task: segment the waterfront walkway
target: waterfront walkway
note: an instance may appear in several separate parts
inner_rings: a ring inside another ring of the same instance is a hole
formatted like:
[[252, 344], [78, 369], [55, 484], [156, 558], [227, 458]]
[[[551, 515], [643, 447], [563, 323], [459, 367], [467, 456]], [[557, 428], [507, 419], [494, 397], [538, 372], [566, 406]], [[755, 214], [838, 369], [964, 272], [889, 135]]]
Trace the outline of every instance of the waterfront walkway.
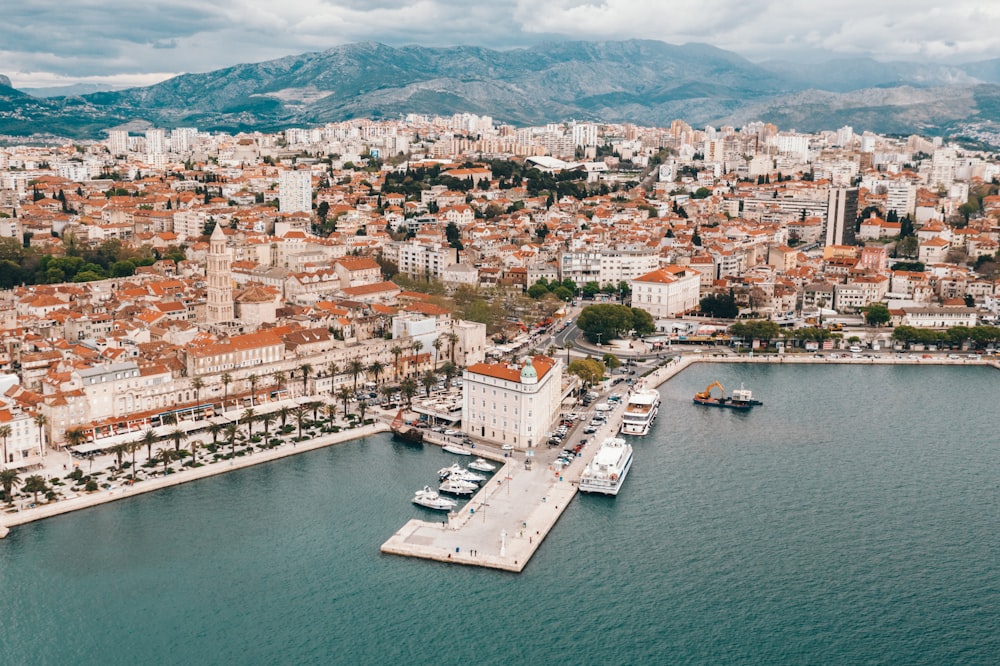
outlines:
[[13, 512], [0, 513], [0, 539], [7, 535], [10, 527], [110, 502], [250, 466], [372, 435], [390, 430], [387, 424], [377, 422], [371, 425], [348, 429], [292, 444], [287, 443], [277, 448], [258, 451], [251, 454], [209, 463], [193, 468], [184, 468], [171, 474], [138, 481], [135, 485], [122, 484], [107, 490], [99, 490]]

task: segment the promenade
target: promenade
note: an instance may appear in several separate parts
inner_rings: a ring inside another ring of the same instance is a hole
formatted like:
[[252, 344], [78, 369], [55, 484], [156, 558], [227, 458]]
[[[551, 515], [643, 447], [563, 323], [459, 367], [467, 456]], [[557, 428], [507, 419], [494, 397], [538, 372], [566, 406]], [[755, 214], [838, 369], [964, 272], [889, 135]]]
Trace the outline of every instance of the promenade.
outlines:
[[0, 513], [0, 538], [6, 536], [10, 527], [127, 498], [133, 496], [263, 463], [387, 431], [389, 427], [386, 423], [377, 422], [372, 424], [325, 435], [305, 441], [285, 444], [277, 448], [264, 450], [226, 460], [208, 463], [196, 468], [184, 468], [171, 474], [138, 481], [133, 485], [124, 484], [114, 486], [110, 489], [78, 494], [77, 496], [17, 511]]

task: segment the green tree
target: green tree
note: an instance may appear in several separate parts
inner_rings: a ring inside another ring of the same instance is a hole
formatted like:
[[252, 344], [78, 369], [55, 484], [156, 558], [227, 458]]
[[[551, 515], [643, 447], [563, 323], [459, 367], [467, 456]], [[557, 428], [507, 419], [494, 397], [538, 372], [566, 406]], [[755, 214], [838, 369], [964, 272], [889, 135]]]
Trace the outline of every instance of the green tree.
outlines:
[[871, 303], [864, 310], [866, 322], [869, 326], [879, 327], [889, 322], [891, 317], [888, 307], [880, 303]]
[[573, 360], [568, 366], [567, 371], [571, 374], [578, 376], [586, 387], [594, 386], [602, 380], [606, 370], [604, 364], [591, 358]]
[[641, 308], [636, 307], [632, 307], [631, 310], [633, 318], [633, 328], [637, 335], [642, 336], [651, 334], [655, 332], [655, 323], [649, 312]]
[[605, 353], [602, 358], [602, 360], [607, 369], [612, 370], [619, 368], [622, 365], [620, 361], [617, 356], [611, 353]]
[[700, 311], [712, 317], [732, 319], [738, 315], [739, 309], [735, 302], [733, 296], [726, 294], [711, 294], [702, 298], [699, 303], [699, 307]]
[[581, 311], [576, 323], [588, 341], [596, 343], [606, 343], [633, 329], [633, 316], [632, 309], [626, 306], [617, 304], [599, 304], [586, 307]]
[[0, 470], [0, 484], [3, 488], [5, 498], [9, 506], [13, 504], [13, 490], [22, 484], [22, 480], [17, 470], [4, 468], [3, 470]]
[[38, 493], [47, 491], [48, 487], [44, 478], [39, 475], [32, 475], [25, 478], [22, 490], [24, 492], [29, 492], [33, 494], [33, 501], [37, 506], [38, 500]]

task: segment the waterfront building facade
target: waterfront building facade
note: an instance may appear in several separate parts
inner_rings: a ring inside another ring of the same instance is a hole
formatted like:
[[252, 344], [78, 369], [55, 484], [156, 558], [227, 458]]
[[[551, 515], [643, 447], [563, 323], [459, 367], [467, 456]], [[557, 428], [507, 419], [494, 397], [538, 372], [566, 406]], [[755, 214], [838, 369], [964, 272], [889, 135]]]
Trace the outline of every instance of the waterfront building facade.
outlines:
[[477, 363], [468, 367], [464, 374], [462, 425], [464, 433], [477, 439], [500, 445], [508, 444], [518, 449], [532, 449], [545, 440], [546, 433], [558, 413], [561, 400], [562, 369], [559, 360], [539, 355], [525, 360], [522, 365], [507, 363]]

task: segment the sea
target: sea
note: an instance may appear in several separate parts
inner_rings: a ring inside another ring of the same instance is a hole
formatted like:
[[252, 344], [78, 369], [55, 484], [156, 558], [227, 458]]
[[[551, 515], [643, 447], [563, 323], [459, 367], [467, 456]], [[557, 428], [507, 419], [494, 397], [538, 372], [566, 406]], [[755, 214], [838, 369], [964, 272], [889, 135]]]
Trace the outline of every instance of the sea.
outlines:
[[[577, 496], [522, 574], [514, 574], [380, 554], [379, 546], [411, 517], [437, 517], [411, 504], [412, 495], [454, 458], [434, 447], [415, 448], [380, 435], [18, 527], [0, 545], [0, 663], [7, 664], [984, 664], [1000, 664], [1000, 453], [995, 406], [1000, 373], [984, 367], [738, 365], [698, 363], [660, 387], [664, 402], [650, 436], [634, 439], [635, 463], [618, 497]], [[745, 413], [691, 404], [691, 395], [717, 379], [729, 390], [744, 384], [765, 404]]]

